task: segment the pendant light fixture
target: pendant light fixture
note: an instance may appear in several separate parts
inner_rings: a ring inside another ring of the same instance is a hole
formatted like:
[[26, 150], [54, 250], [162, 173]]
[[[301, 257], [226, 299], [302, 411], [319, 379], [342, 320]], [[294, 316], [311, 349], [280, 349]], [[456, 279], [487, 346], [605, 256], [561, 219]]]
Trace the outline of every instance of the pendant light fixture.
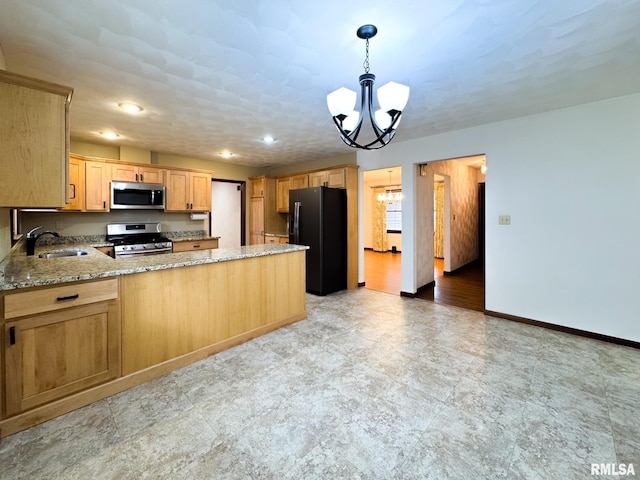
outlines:
[[[360, 102], [360, 111], [355, 110], [357, 95], [355, 91], [342, 87], [327, 95], [327, 105], [336, 126], [344, 143], [351, 147], [369, 150], [382, 148], [394, 138], [403, 110], [408, 102], [410, 87], [394, 82], [389, 82], [377, 90], [377, 96], [380, 109], [374, 112], [373, 103], [373, 85], [375, 81], [375, 75], [370, 73], [369, 62], [369, 39], [377, 35], [377, 28], [373, 25], [363, 25], [357, 31], [357, 37], [366, 40], [366, 55], [363, 65], [365, 73], [359, 77], [361, 89]], [[358, 142], [358, 137], [366, 120], [370, 122], [373, 134], [365, 141]]]
[[[387, 204], [400, 203], [403, 199], [403, 195], [399, 189], [394, 189], [388, 188], [383, 194], [382, 192], [377, 195], [377, 201], [383, 203]], [[391, 180], [392, 170], [389, 170], [389, 183], [388, 187], [396, 186], [401, 188], [401, 185], [391, 185]]]

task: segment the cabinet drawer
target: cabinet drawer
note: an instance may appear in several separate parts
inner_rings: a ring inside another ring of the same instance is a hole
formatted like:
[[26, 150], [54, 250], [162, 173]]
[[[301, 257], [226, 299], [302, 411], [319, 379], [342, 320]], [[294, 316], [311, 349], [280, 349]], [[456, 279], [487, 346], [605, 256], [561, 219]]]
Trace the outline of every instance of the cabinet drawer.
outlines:
[[218, 239], [206, 239], [208, 240], [194, 241], [182, 241], [173, 243], [173, 252], [180, 252], [200, 250], [210, 249], [214, 249], [218, 248]]
[[5, 295], [4, 318], [7, 319], [51, 311], [118, 298], [118, 278], [112, 278], [106, 280], [62, 286], [9, 294]]

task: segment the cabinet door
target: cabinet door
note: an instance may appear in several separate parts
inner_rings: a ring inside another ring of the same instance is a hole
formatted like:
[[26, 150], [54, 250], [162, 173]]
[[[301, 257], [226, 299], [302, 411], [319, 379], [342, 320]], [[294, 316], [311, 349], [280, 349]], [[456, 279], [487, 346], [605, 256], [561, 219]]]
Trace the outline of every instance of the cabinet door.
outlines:
[[5, 351], [6, 411], [8, 416], [108, 381], [120, 376], [120, 319], [116, 302], [103, 302], [20, 319], [5, 323], [5, 336], [8, 340]]
[[262, 235], [258, 235], [252, 234], [250, 236], [250, 245], [263, 244], [265, 243], [264, 239], [266, 238]]
[[211, 210], [211, 176], [208, 174], [191, 172], [190, 177], [190, 198], [190, 210], [206, 212]]
[[84, 210], [84, 179], [85, 173], [83, 161], [72, 157], [69, 160], [69, 201], [65, 207], [59, 210], [81, 211]]
[[148, 183], [153, 183], [164, 184], [164, 170], [159, 168], [153, 167], [137, 167], [138, 177], [137, 181]]
[[323, 172], [314, 172], [309, 174], [309, 186], [312, 187], [317, 187], [324, 186], [327, 181], [327, 176], [325, 171], [321, 171]]
[[85, 164], [85, 210], [90, 211], [109, 211], [110, 201], [109, 195], [110, 185], [110, 165], [105, 163], [88, 161]]
[[346, 177], [344, 168], [339, 168], [341, 169], [336, 169], [330, 170], [326, 172], [327, 186], [331, 188], [346, 188]]
[[284, 179], [277, 179], [277, 212], [284, 213], [288, 212], [289, 205], [289, 198], [290, 178]]
[[263, 197], [265, 189], [265, 177], [256, 178], [250, 179], [250, 197]]
[[[264, 243], [264, 198], [260, 197], [250, 198], [250, 236], [251, 244], [260, 243]], [[257, 237], [262, 237], [261, 240]]]
[[0, 157], [2, 161], [0, 180], [0, 206], [15, 207], [65, 207], [68, 187], [67, 168], [69, 149], [68, 109], [72, 89], [0, 70]]
[[181, 171], [167, 170], [166, 187], [167, 196], [166, 207], [166, 211], [184, 211], [188, 210], [190, 201], [189, 194], [189, 172]]
[[204, 239], [206, 240], [190, 241], [173, 241], [173, 251], [174, 253], [178, 252], [195, 251], [199, 250], [216, 249], [218, 248], [218, 239]]
[[309, 186], [309, 176], [306, 174], [302, 174], [304, 175], [299, 175], [290, 177], [290, 189], [297, 189], [308, 188]]
[[117, 181], [134, 182], [138, 181], [137, 179], [138, 175], [136, 166], [130, 165], [124, 165], [112, 164], [111, 166], [112, 180]]

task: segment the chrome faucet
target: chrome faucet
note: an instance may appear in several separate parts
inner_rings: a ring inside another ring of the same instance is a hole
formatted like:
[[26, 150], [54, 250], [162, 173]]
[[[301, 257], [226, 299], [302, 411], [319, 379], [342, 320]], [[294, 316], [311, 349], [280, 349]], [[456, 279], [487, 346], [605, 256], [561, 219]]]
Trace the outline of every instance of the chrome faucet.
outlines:
[[35, 246], [38, 239], [45, 234], [49, 234], [59, 238], [59, 234], [56, 232], [48, 231], [42, 232], [35, 234], [34, 232], [44, 227], [42, 226], [37, 226], [29, 231], [26, 235], [26, 242], [27, 256], [33, 256], [35, 252]]

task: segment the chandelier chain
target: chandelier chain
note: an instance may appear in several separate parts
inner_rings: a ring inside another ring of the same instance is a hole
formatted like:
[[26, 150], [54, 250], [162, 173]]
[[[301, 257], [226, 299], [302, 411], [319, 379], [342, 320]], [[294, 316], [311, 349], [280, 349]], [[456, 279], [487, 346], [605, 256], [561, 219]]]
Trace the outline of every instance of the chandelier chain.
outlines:
[[370, 70], [369, 61], [369, 40], [367, 37], [366, 42], [366, 54], [365, 59], [363, 63], [364, 71], [368, 74]]

